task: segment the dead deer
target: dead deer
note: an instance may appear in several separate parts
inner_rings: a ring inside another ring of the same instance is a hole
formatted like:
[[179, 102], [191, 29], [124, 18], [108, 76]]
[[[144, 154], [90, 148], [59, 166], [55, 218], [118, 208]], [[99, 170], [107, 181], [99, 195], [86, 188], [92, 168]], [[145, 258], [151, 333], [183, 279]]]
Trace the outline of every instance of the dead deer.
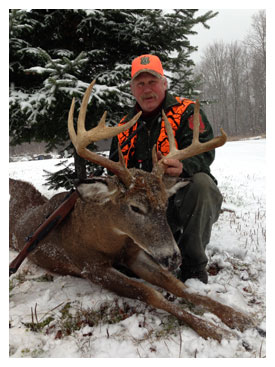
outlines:
[[[121, 296], [140, 300], [156, 308], [164, 310], [182, 320], [204, 338], [213, 338], [221, 342], [222, 336], [231, 337], [232, 333], [184, 310], [178, 305], [169, 301], [151, 284], [161, 288], [196, 305], [202, 306], [219, 317], [228, 327], [243, 330], [254, 325], [250, 317], [228, 306], [193, 291], [172, 275], [171, 271], [177, 268], [181, 262], [180, 252], [166, 219], [167, 198], [187, 182], [166, 180], [162, 160], [158, 161], [156, 151], [153, 151], [153, 169], [151, 173], [136, 169], [127, 169], [120, 150], [118, 162], [114, 162], [87, 149], [87, 145], [92, 142], [111, 137], [128, 128], [136, 122], [139, 115], [122, 127], [105, 127], [106, 114], [104, 114], [98, 126], [88, 131], [84, 130], [87, 105], [95, 80], [88, 88], [83, 98], [78, 118], [76, 135], [73, 123], [74, 99], [69, 112], [68, 125], [70, 137], [79, 155], [106, 168], [115, 175], [97, 178], [88, 183], [82, 183], [77, 188], [79, 196], [72, 211], [61, 225], [47, 236], [30, 256], [31, 260], [38, 265], [53, 272], [83, 277]], [[12, 247], [19, 250], [23, 247], [25, 236], [35, 229], [46, 215], [57, 206], [66, 193], [57, 195], [49, 200], [44, 197], [31, 185], [25, 182], [10, 180], [10, 239]], [[226, 135], [221, 129], [222, 135], [204, 143], [199, 143], [199, 104], [196, 103], [194, 115], [194, 136], [192, 146], [177, 151], [169, 122], [164, 115], [170, 146], [169, 157], [175, 157], [181, 160], [218, 147], [226, 143]], [[148, 283], [146, 284], [115, 269], [116, 264], [122, 264]]]

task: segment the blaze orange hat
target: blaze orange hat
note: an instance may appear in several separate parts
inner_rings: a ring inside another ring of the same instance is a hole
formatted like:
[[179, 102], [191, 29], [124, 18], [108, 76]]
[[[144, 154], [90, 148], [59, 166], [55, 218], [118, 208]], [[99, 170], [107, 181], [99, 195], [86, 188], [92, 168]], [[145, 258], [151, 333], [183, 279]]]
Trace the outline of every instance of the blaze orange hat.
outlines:
[[137, 77], [140, 73], [144, 72], [148, 72], [152, 74], [157, 77], [164, 76], [163, 68], [160, 60], [157, 56], [148, 54], [146, 55], [142, 55], [136, 58], [132, 61], [132, 67], [131, 74], [132, 80]]

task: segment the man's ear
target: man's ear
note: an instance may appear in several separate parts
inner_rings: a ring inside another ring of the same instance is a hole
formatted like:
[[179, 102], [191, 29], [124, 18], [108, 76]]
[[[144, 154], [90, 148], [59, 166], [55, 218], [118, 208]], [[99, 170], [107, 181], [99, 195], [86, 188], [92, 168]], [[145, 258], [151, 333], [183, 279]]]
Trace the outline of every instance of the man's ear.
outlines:
[[131, 91], [131, 92], [134, 97], [134, 82], [132, 79], [130, 83]]

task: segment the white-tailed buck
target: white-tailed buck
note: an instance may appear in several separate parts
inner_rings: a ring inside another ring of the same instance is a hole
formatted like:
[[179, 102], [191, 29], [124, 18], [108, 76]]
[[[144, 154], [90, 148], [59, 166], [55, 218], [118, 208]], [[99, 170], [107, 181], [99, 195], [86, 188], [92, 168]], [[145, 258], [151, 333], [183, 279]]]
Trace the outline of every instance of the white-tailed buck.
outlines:
[[[76, 135], [73, 123], [74, 99], [69, 113], [68, 124], [70, 137], [79, 155], [106, 168], [115, 175], [95, 178], [89, 183], [82, 183], [77, 188], [79, 196], [72, 211], [60, 225], [49, 233], [30, 256], [31, 260], [40, 266], [50, 271], [62, 274], [70, 274], [86, 278], [122, 296], [137, 299], [157, 308], [167, 311], [186, 323], [204, 338], [210, 337], [220, 341], [224, 335], [229, 337], [232, 333], [184, 310], [178, 305], [168, 300], [154, 287], [147, 284], [151, 283], [196, 305], [200, 305], [220, 318], [227, 326], [241, 330], [254, 326], [253, 321], [246, 315], [210, 298], [196, 293], [172, 275], [171, 271], [177, 268], [181, 262], [180, 253], [166, 219], [166, 209], [169, 196], [187, 182], [166, 180], [162, 160], [157, 160], [156, 150], [153, 151], [153, 169], [151, 173], [136, 169], [127, 169], [120, 151], [120, 162], [114, 162], [87, 149], [90, 142], [109, 138], [132, 126], [138, 118], [139, 114], [122, 127], [105, 127], [105, 113], [98, 126], [89, 131], [85, 131], [85, 119], [87, 106], [94, 82], [87, 89], [82, 102], [78, 119]], [[31, 185], [23, 181], [10, 180], [10, 236], [11, 246], [18, 250], [23, 249], [25, 236], [35, 230], [48, 213], [57, 207], [67, 193], [59, 194], [49, 200], [44, 197]], [[173, 134], [169, 123], [165, 115], [167, 133], [169, 137], [170, 149], [169, 157], [175, 157], [182, 160], [225, 144], [226, 136], [222, 130], [222, 135], [206, 143], [199, 143], [199, 105], [197, 101], [194, 116], [194, 136], [192, 146], [178, 152], [175, 146]], [[126, 276], [113, 267], [120, 264], [128, 268], [147, 283]]]

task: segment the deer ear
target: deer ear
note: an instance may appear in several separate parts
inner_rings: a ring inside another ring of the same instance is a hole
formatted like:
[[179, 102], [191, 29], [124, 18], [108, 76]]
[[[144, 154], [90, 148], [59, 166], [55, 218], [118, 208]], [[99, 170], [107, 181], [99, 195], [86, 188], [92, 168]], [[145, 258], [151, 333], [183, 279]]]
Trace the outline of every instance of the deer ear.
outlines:
[[83, 183], [77, 186], [77, 191], [79, 195], [82, 200], [87, 202], [91, 200], [95, 202], [99, 202], [103, 203], [107, 200], [109, 200], [111, 196], [115, 193], [116, 190], [114, 188], [110, 189], [109, 184], [108, 186], [107, 182], [101, 181], [95, 181], [97, 182], [87, 183]]
[[184, 187], [190, 183], [192, 181], [189, 179], [185, 179], [175, 180], [175, 178], [173, 177], [168, 176], [164, 176], [163, 179], [168, 197], [170, 197], [176, 193], [180, 188]]

